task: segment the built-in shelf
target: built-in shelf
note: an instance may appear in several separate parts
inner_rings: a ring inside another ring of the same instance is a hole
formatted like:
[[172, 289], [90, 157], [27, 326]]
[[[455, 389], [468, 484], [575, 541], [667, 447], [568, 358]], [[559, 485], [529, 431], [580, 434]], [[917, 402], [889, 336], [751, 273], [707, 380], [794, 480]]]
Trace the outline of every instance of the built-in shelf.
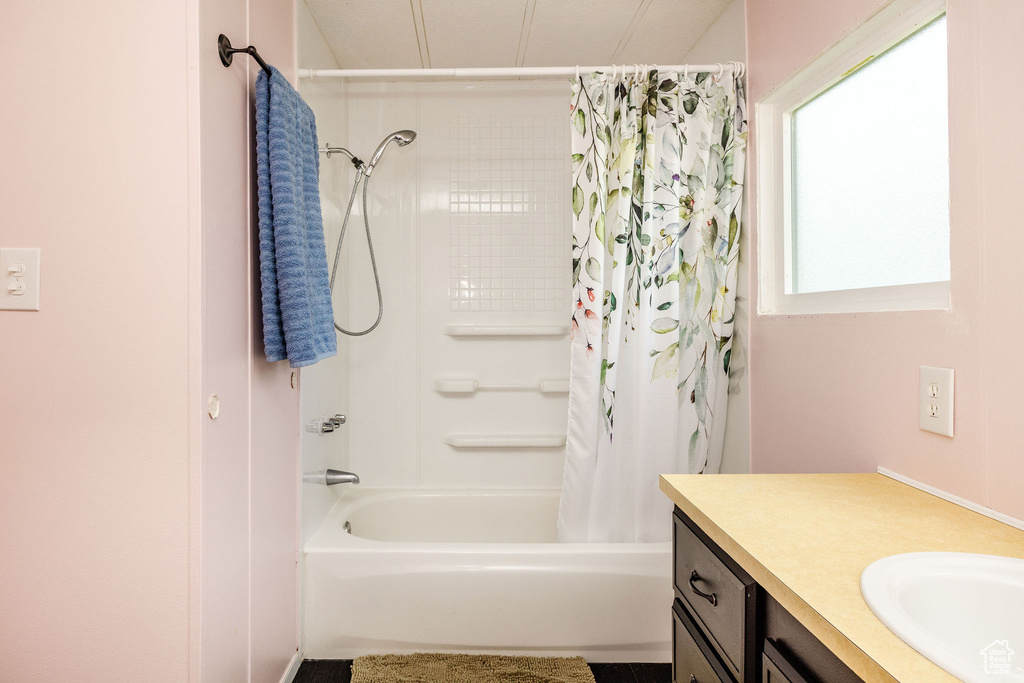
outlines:
[[529, 383], [493, 383], [479, 382], [473, 379], [438, 379], [435, 383], [435, 389], [438, 393], [447, 394], [470, 394], [480, 391], [515, 392], [538, 392], [548, 394], [564, 394], [569, 392], [569, 379], [555, 380], [541, 380]]
[[479, 449], [520, 448], [562, 448], [565, 444], [567, 437], [563, 434], [449, 434], [444, 437], [444, 442], [454, 448]]
[[568, 325], [492, 325], [470, 324], [453, 324], [445, 327], [445, 335], [452, 337], [563, 337], [569, 333]]

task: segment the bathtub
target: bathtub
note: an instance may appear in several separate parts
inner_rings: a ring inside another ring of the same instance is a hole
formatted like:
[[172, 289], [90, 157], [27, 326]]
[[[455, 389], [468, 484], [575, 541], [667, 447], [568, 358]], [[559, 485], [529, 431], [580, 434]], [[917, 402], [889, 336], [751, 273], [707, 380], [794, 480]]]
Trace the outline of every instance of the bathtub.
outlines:
[[667, 662], [671, 660], [671, 544], [561, 544], [554, 541], [559, 494], [558, 490], [377, 490], [352, 488], [339, 500], [304, 548], [303, 656], [315, 659], [350, 658], [366, 654], [400, 654], [428, 651], [552, 656], [581, 655], [594, 662]]

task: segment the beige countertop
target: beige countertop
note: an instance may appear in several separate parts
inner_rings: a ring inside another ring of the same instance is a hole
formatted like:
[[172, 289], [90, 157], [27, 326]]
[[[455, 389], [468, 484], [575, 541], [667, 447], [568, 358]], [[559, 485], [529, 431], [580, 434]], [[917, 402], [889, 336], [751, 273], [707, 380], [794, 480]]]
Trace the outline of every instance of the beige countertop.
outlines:
[[894, 554], [925, 551], [969, 552], [1024, 558], [1024, 532], [879, 474], [756, 474], [752, 475], [662, 475], [660, 489], [780, 603], [865, 681], [938, 683], [957, 680], [904, 643], [876, 618], [860, 595], [860, 573], [874, 561]]

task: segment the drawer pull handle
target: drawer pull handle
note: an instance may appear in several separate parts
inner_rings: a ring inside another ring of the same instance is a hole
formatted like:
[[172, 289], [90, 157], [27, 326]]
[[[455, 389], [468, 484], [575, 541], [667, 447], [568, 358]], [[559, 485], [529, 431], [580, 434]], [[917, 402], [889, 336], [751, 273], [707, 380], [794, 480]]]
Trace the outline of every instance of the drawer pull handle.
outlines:
[[695, 586], [695, 581], [700, 580], [699, 576], [695, 570], [692, 570], [689, 580], [689, 585], [692, 592], [704, 598], [710, 602], [712, 606], [717, 606], [717, 597], [715, 593], [704, 593]]
[[696, 678], [695, 675], [691, 674], [690, 681], [690, 683], [698, 683]]

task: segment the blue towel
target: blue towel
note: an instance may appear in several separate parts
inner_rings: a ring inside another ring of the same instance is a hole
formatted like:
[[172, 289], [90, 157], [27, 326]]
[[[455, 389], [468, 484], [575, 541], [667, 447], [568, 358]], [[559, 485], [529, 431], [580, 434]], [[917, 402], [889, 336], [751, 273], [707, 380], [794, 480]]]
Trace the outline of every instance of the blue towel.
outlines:
[[337, 352], [318, 184], [319, 160], [314, 113], [277, 69], [271, 67], [272, 75], [261, 69], [256, 80], [256, 129], [258, 216], [264, 343], [267, 361], [289, 360], [291, 367], [310, 365]]

